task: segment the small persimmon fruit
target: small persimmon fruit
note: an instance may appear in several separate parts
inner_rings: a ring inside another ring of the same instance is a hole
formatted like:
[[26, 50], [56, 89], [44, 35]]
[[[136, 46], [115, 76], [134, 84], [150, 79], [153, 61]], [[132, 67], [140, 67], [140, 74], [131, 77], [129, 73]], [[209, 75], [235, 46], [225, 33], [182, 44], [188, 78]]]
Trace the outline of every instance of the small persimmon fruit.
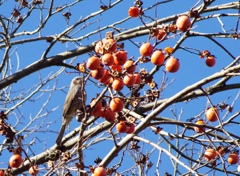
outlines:
[[204, 154], [204, 156], [205, 160], [209, 162], [210, 160], [215, 159], [215, 158], [217, 155], [217, 153], [214, 149], [210, 148], [206, 150]]
[[239, 157], [237, 153], [230, 153], [227, 159], [228, 163], [232, 165], [235, 164], [237, 164], [239, 160]]
[[124, 105], [123, 100], [120, 98], [116, 97], [114, 98], [110, 101], [110, 105], [109, 106], [111, 110], [117, 113], [121, 111], [123, 109]]
[[87, 60], [86, 67], [91, 70], [95, 70], [99, 68], [101, 63], [100, 60], [100, 58], [96, 56], [93, 56], [91, 57]]
[[150, 56], [152, 54], [153, 50], [153, 46], [148, 42], [144, 43], [143, 43], [139, 49], [141, 55], [144, 56]]
[[112, 122], [116, 119], [115, 118], [116, 113], [110, 109], [108, 109], [106, 110], [104, 115], [106, 120], [110, 122]]
[[5, 176], [4, 171], [5, 170], [0, 169], [0, 176]]
[[91, 76], [96, 79], [101, 79], [103, 77], [104, 73], [104, 68], [100, 66], [98, 69], [94, 70], [91, 71]]
[[98, 79], [98, 81], [104, 84], [108, 85], [110, 82], [109, 81], [111, 77], [111, 75], [110, 75], [108, 70], [104, 69], [104, 72], [102, 78]]
[[136, 65], [134, 65], [134, 61], [132, 60], [127, 60], [123, 66], [124, 69], [129, 73], [133, 73], [135, 70], [136, 69]]
[[188, 16], [186, 15], [181, 15], [183, 16], [179, 16], [176, 22], [177, 29], [183, 31], [184, 32], [188, 30], [191, 26], [191, 22]]
[[107, 176], [107, 172], [104, 167], [98, 166], [100, 167], [95, 168], [94, 171], [93, 176]]
[[217, 121], [219, 116], [219, 110], [215, 107], [211, 107], [207, 109], [205, 113], [205, 115], [208, 120], [208, 121], [213, 122]]
[[130, 7], [128, 11], [128, 15], [131, 17], [138, 17], [140, 15], [140, 11], [137, 7], [133, 6], [134, 7]]
[[134, 85], [135, 83], [136, 79], [134, 75], [135, 74], [126, 74], [123, 79], [123, 83], [127, 86], [130, 87]]
[[113, 65], [110, 67], [112, 71], [116, 71], [121, 73], [122, 71], [122, 66], [120, 65]]
[[100, 101], [96, 103], [96, 100], [98, 99], [93, 99], [90, 104], [91, 108], [94, 107], [93, 112], [92, 110], [92, 114], [95, 118], [96, 117], [100, 116], [100, 112], [102, 108], [102, 102]]
[[107, 65], [105, 66], [109, 66], [113, 65], [114, 61], [114, 58], [112, 54], [110, 53], [105, 53], [101, 58], [102, 64]]
[[118, 132], [122, 133], [126, 133], [129, 129], [129, 128], [124, 121], [120, 121], [120, 122], [116, 124], [116, 128]]
[[214, 56], [207, 56], [206, 60], [205, 58], [205, 63], [208, 67], [212, 67], [216, 64], [216, 60]]
[[114, 64], [117, 65], [124, 65], [127, 60], [127, 52], [122, 50], [121, 50], [119, 51], [118, 51], [114, 53], [113, 54], [114, 60]]
[[135, 78], [135, 84], [140, 84], [141, 82], [141, 75], [139, 73], [135, 72], [134, 74]]
[[21, 155], [19, 154], [15, 154], [12, 156], [11, 157], [9, 161], [9, 163], [10, 167], [17, 168], [21, 165], [23, 160], [22, 159]]
[[178, 71], [180, 67], [180, 63], [179, 60], [173, 57], [169, 58], [166, 62], [165, 66], [167, 71], [171, 73], [174, 73]]
[[29, 173], [30, 175], [35, 176], [39, 173], [38, 166], [36, 165], [32, 166], [29, 168]]
[[133, 133], [135, 129], [135, 124], [131, 123], [130, 125], [129, 123], [129, 128], [126, 133], [129, 134]]
[[151, 62], [155, 65], [159, 66], [163, 64], [164, 60], [164, 53], [160, 50], [156, 50], [156, 52], [155, 50], [151, 56]]
[[[204, 130], [205, 132], [205, 127], [200, 127], [194, 126], [194, 130], [198, 133], [203, 133]], [[194, 123], [200, 125], [205, 125], [205, 123], [202, 119], [199, 119]]]
[[113, 80], [112, 85], [112, 89], [116, 91], [121, 91], [123, 89], [124, 85], [124, 83], [122, 79], [121, 78], [117, 78]]

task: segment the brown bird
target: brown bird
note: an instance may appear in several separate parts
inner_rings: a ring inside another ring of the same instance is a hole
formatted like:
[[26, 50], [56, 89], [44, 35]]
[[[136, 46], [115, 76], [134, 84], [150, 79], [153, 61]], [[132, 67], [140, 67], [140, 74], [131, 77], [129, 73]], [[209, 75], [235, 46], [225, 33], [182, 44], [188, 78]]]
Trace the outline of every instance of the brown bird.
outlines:
[[80, 76], [78, 76], [74, 78], [73, 79], [71, 82], [70, 87], [65, 100], [63, 111], [62, 125], [57, 138], [56, 140], [56, 144], [59, 145], [61, 145], [63, 135], [65, 131], [66, 126], [70, 123], [73, 117], [77, 115], [79, 109], [80, 110], [81, 110], [86, 101], [86, 93], [83, 87], [84, 85], [84, 78]]

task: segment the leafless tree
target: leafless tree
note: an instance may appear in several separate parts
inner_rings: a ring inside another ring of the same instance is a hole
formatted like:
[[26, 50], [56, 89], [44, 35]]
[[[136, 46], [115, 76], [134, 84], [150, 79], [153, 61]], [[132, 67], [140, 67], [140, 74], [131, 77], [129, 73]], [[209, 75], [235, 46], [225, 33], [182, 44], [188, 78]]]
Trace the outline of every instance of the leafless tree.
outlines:
[[[179, 2], [171, 0], [153, 1], [133, 1], [113, 0], [86, 1], [76, 0], [70, 1], [18, 0], [12, 1], [0, 0], [0, 50], [2, 59], [0, 65], [1, 76], [0, 85], [1, 112], [0, 117], [1, 144], [0, 146], [2, 170], [8, 175], [26, 174], [31, 166], [39, 166], [33, 171], [39, 171], [39, 175], [91, 175], [97, 167], [104, 167], [109, 175], [202, 175], [213, 174], [238, 175], [239, 129], [240, 106], [239, 97], [240, 80], [239, 31], [239, 1], [192, 0]], [[55, 143], [61, 123], [63, 105], [70, 82], [77, 74], [85, 78], [84, 86], [87, 94], [87, 102], [72, 122], [62, 141], [62, 145], [58, 147]], [[103, 54], [108, 53], [115, 54], [119, 51], [127, 51], [128, 60], [133, 60], [133, 65], [120, 71], [115, 71], [103, 62]], [[116, 79], [122, 81], [131, 68], [135, 67], [141, 78], [140, 83], [125, 87], [119, 91], [114, 90], [113, 83]], [[140, 46], [146, 42], [150, 42], [154, 49], [164, 54], [164, 62], [158, 65], [151, 63], [151, 51], [149, 56], [138, 53]], [[95, 79], [88, 64], [89, 58], [95, 55], [101, 60], [100, 67], [110, 74], [107, 80]], [[115, 96], [124, 101], [124, 108], [116, 112], [113, 120], [102, 118], [111, 107], [110, 102]], [[172, 74], [167, 68], [167, 62], [175, 57], [180, 64], [180, 69]], [[15, 154], [20, 154], [23, 161], [17, 169], [11, 166], [8, 159]], [[191, 20], [190, 26], [182, 30], [176, 21], [183, 16]], [[136, 7], [136, 18], [128, 15], [129, 7]], [[119, 133], [116, 127], [120, 123], [127, 128], [124, 133]], [[212, 116], [217, 116], [213, 123], [207, 116], [208, 110], [212, 111]], [[135, 127], [134, 133], [125, 134], [130, 127]], [[96, 50], [96, 45], [100, 45], [100, 50]], [[233, 162], [228, 158], [233, 156]], [[99, 104], [100, 110], [96, 110]]]

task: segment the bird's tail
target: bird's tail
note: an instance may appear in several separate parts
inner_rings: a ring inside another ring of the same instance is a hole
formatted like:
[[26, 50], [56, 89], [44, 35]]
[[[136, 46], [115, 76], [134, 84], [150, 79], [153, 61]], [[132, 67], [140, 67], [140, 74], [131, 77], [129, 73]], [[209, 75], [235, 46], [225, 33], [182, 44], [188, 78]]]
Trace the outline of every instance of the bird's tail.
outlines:
[[66, 123], [63, 123], [59, 132], [58, 136], [56, 140], [56, 143], [59, 147], [61, 145], [62, 139], [65, 131], [66, 125]]

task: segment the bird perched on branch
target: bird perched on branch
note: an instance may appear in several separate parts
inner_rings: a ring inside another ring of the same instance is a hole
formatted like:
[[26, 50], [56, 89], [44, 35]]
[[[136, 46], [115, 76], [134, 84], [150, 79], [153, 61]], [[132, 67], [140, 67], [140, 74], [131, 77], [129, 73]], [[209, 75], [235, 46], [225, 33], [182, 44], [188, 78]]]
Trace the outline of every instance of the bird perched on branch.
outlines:
[[72, 79], [69, 89], [69, 90], [66, 97], [63, 110], [62, 125], [59, 132], [56, 142], [57, 145], [61, 145], [63, 135], [65, 131], [66, 126], [69, 125], [69, 124], [74, 116], [76, 116], [79, 111], [83, 108], [86, 101], [86, 93], [84, 89], [84, 78], [80, 76], [78, 76]]

